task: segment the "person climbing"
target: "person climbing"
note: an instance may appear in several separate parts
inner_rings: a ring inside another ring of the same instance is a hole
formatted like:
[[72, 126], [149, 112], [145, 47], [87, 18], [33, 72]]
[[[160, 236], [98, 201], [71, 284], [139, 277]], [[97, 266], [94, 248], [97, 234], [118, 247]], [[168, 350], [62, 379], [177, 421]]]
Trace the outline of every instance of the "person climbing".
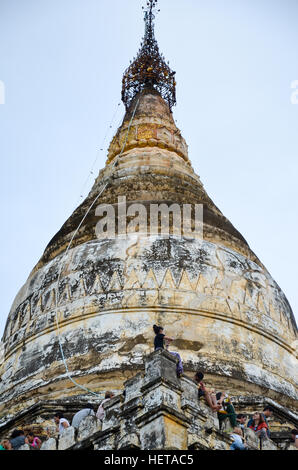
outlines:
[[219, 411], [220, 407], [222, 406], [217, 404], [216, 397], [208, 391], [207, 390], [203, 381], [204, 377], [203, 373], [199, 371], [197, 371], [194, 378], [195, 381], [198, 385], [198, 398], [204, 397], [206, 402], [213, 411]]
[[[155, 350], [164, 349], [164, 342], [170, 343], [175, 340], [174, 339], [169, 337], [164, 334], [163, 333], [164, 329], [160, 326], [154, 325], [153, 328], [155, 334], [154, 345]], [[178, 361], [177, 364], [177, 375], [179, 379], [183, 373], [183, 366], [182, 361], [180, 356], [177, 352], [173, 352], [169, 351], [169, 353], [176, 357]]]
[[77, 412], [73, 417], [71, 425], [73, 427], [76, 429], [78, 429], [81, 422], [84, 419], [88, 416], [95, 416], [94, 407], [94, 405], [93, 404], [89, 404], [83, 409]]
[[217, 404], [221, 406], [218, 412], [218, 416], [220, 428], [222, 427], [222, 423], [228, 418], [229, 418], [230, 424], [233, 430], [237, 425], [236, 417], [236, 413], [233, 405], [230, 398], [224, 393], [220, 392], [216, 394]]
[[54, 417], [54, 420], [56, 424], [57, 430], [58, 431], [60, 436], [62, 435], [66, 428], [70, 427], [70, 424], [68, 420], [64, 418], [64, 416], [62, 412], [57, 412]]
[[266, 439], [268, 438], [267, 429], [268, 431], [268, 426], [266, 423], [263, 413], [256, 412], [253, 416], [252, 420], [248, 423], [248, 427], [253, 430], [260, 439]]
[[104, 403], [108, 402], [110, 400], [115, 396], [113, 392], [109, 391], [108, 390], [105, 394], [105, 398], [100, 404], [97, 411], [96, 416], [100, 421], [103, 421], [105, 416], [105, 411], [103, 407]]

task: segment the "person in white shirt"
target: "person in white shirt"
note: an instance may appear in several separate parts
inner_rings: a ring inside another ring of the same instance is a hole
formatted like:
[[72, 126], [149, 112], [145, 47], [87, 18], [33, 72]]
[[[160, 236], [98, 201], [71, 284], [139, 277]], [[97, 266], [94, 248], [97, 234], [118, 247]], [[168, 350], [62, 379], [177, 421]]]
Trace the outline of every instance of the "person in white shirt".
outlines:
[[59, 412], [55, 414], [54, 419], [55, 422], [57, 427], [57, 431], [59, 432], [59, 435], [62, 435], [66, 428], [70, 427], [70, 424], [66, 418], [65, 420], [63, 413]]
[[104, 403], [105, 403], [114, 397], [114, 394], [111, 392], [109, 391], [105, 393], [105, 398], [101, 403], [97, 411], [96, 416], [100, 421], [102, 421], [104, 420], [105, 412], [103, 407]]
[[93, 405], [91, 403], [89, 406], [77, 412], [74, 416], [72, 420], [72, 424], [71, 425], [77, 430], [82, 420], [88, 416], [95, 416], [95, 413], [93, 409]]
[[230, 435], [233, 441], [233, 443], [230, 447], [230, 450], [247, 450], [247, 448], [244, 443], [242, 435], [243, 437], [242, 429], [238, 427], [236, 427]]

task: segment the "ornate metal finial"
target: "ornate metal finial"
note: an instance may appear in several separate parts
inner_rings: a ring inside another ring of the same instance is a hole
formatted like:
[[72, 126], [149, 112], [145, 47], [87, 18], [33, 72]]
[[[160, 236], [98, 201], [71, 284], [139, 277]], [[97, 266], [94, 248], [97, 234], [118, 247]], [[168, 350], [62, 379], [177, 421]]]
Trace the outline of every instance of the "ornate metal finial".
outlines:
[[145, 24], [145, 35], [140, 49], [136, 58], [124, 73], [122, 91], [122, 98], [127, 110], [136, 94], [143, 90], [144, 88], [151, 87], [158, 91], [164, 99], [168, 102], [170, 109], [176, 104], [176, 89], [175, 74], [166, 63], [164, 57], [160, 54], [158, 44], [154, 35], [154, 21], [155, 17], [154, 13], [157, 4], [157, 0], [148, 0], [144, 18]]

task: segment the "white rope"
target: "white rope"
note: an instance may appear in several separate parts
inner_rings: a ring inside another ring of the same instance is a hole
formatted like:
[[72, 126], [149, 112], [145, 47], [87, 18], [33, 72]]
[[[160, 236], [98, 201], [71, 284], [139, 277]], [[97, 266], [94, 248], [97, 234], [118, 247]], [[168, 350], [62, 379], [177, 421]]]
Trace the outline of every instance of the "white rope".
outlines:
[[104, 137], [102, 143], [97, 152], [96, 157], [93, 163], [86, 179], [79, 194], [80, 194], [79, 198], [77, 202], [77, 205], [81, 202], [84, 196], [84, 192], [90, 178], [90, 176], [94, 174], [94, 169], [101, 154], [104, 150], [106, 140], [110, 131], [113, 127], [113, 125], [121, 103], [118, 103], [116, 109], [116, 110], [108, 127]]
[[[73, 241], [83, 224], [88, 215], [96, 203], [107, 187], [110, 181], [107, 181], [99, 192], [99, 193], [94, 200], [87, 210], [85, 214], [77, 228], [74, 233], [61, 260], [57, 281], [56, 287], [55, 304], [55, 310], [57, 331], [60, 351], [63, 362], [66, 370], [66, 374], [73, 384], [85, 391], [96, 396], [100, 396], [98, 393], [94, 392], [83, 386], [79, 384], [71, 377], [67, 364], [65, 357], [61, 340], [59, 323], [58, 316], [59, 292], [59, 285], [64, 262], [65, 259], [71, 247]], [[137, 102], [129, 124], [124, 144], [120, 153], [116, 158], [112, 166], [112, 171], [109, 178], [111, 178], [113, 174], [113, 171], [118, 161], [122, 155], [126, 145], [131, 125], [135, 115], [140, 99], [140, 97]]]

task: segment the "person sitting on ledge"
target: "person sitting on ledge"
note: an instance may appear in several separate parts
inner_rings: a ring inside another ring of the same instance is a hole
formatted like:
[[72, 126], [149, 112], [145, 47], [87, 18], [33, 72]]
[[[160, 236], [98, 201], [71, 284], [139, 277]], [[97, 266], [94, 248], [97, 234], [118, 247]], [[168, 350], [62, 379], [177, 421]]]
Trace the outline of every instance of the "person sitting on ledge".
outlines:
[[[274, 410], [273, 407], [269, 406], [266, 406], [261, 414], [267, 426], [267, 437], [270, 438], [270, 431], [269, 427], [268, 418], [271, 418], [273, 414]], [[250, 427], [253, 425], [253, 419], [250, 419], [247, 426]]]
[[199, 371], [197, 371], [194, 378], [198, 385], [198, 398], [204, 397], [206, 402], [213, 411], [218, 411], [221, 407], [222, 406], [217, 404], [216, 397], [208, 391], [207, 390], [203, 381], [204, 377], [203, 373]]
[[[164, 329], [160, 326], [155, 325], [154, 324], [153, 329], [155, 333], [154, 346], [155, 350], [164, 349], [164, 341], [168, 342], [169, 343], [173, 341], [174, 341], [174, 339], [169, 337], [164, 334], [163, 333]], [[173, 352], [169, 351], [169, 353], [176, 357], [178, 359], [177, 368], [177, 375], [179, 379], [183, 373], [183, 366], [182, 361], [180, 356], [177, 352]]]
[[42, 442], [33, 432], [29, 432], [27, 435], [28, 441], [29, 441], [30, 449], [33, 450], [39, 450], [42, 444]]
[[12, 450], [12, 446], [10, 440], [7, 438], [2, 440], [0, 446], [0, 450]]
[[25, 436], [25, 434], [23, 430], [18, 429], [13, 431], [11, 436], [10, 441], [12, 448], [12, 450], [17, 450], [24, 445], [29, 443], [28, 439]]
[[235, 427], [233, 431], [230, 435], [233, 441], [232, 445], [230, 446], [230, 450], [248, 450], [248, 449], [244, 442], [243, 433], [242, 429], [239, 427]]
[[252, 420], [248, 423], [248, 427], [253, 430], [260, 439], [266, 439], [268, 438], [267, 429], [268, 431], [268, 426], [265, 421], [265, 419], [263, 413], [256, 412], [253, 416]]

